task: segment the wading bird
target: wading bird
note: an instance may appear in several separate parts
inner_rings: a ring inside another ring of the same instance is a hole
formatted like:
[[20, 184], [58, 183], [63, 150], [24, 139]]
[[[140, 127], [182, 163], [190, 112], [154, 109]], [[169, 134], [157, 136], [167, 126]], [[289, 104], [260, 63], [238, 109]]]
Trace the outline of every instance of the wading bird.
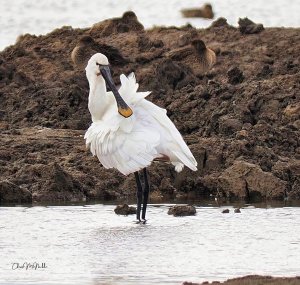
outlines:
[[123, 57], [119, 50], [112, 46], [102, 43], [98, 43], [90, 36], [83, 36], [78, 42], [74, 49], [73, 49], [71, 54], [71, 58], [75, 66], [76, 66], [80, 69], [84, 70], [91, 56], [99, 51], [101, 53], [105, 51], [106, 54], [112, 64], [121, 66], [129, 62]]
[[[146, 223], [146, 210], [148, 201], [149, 189], [149, 182], [146, 168], [155, 160], [168, 162], [175, 166], [175, 171], [180, 172], [185, 165], [195, 172], [197, 169], [197, 163], [191, 152], [177, 129], [168, 117], [165, 110], [145, 99], [151, 92], [137, 92], [138, 86], [135, 77], [133, 73], [127, 77], [123, 74], [120, 76], [121, 86], [118, 91], [112, 78], [107, 57], [100, 53], [96, 53], [89, 60], [86, 69], [86, 75], [90, 86], [88, 106], [92, 119], [92, 123], [85, 135], [86, 143], [93, 155], [96, 155], [101, 163], [106, 168], [115, 168], [125, 175], [134, 173], [137, 186], [137, 218], [138, 222]], [[139, 171], [142, 171], [144, 178], [144, 185], [141, 183]], [[111, 91], [107, 92], [106, 83]]]

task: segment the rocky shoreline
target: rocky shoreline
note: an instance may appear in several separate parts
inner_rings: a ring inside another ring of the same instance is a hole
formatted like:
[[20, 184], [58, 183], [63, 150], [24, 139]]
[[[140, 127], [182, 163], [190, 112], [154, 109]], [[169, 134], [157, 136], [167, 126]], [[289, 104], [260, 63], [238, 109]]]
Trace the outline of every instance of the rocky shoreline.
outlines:
[[181, 285], [208, 285], [210, 284], [215, 285], [219, 284], [230, 285], [299, 285], [300, 283], [300, 277], [278, 277], [264, 276], [254, 275], [251, 275], [247, 276], [230, 279], [224, 282], [222, 282], [217, 281], [211, 282], [195, 283], [189, 282], [185, 282]]
[[[166, 200], [216, 197], [235, 200], [258, 201], [268, 199], [300, 199], [300, 130], [299, 68], [300, 28], [250, 28], [246, 34], [239, 28], [229, 26], [224, 18], [217, 20], [208, 29], [196, 29], [191, 26], [178, 27], [157, 27], [147, 31], [137, 20], [124, 17], [98, 23], [89, 29], [74, 29], [70, 27], [63, 27], [43, 36], [22, 35], [15, 45], [6, 48], [0, 55], [0, 203], [55, 202], [102, 200], [121, 200], [135, 197], [134, 176], [125, 177], [116, 171], [104, 169], [85, 147], [83, 136], [90, 123], [90, 115], [87, 108], [88, 86], [84, 71], [74, 66], [70, 54], [82, 36], [90, 36], [99, 44], [108, 45], [115, 48], [107, 51], [118, 52], [126, 61], [112, 64], [115, 83], [119, 82], [118, 74], [135, 72], [141, 90], [152, 90], [149, 100], [168, 110], [169, 116], [183, 135], [198, 162], [199, 170], [193, 173], [186, 169], [178, 175], [170, 165], [155, 163], [149, 168], [152, 186], [150, 200], [154, 202]], [[203, 72], [193, 57], [182, 50], [188, 50], [195, 39], [201, 39], [217, 55], [217, 63], [207, 72]]]

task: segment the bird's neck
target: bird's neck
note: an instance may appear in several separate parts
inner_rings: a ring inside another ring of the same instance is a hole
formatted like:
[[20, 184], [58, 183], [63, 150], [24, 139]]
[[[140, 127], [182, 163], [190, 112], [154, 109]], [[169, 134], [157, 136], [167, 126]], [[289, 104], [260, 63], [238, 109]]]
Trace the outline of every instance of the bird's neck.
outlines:
[[94, 92], [92, 93], [96, 96], [101, 96], [101, 94], [105, 94], [106, 92], [106, 85], [105, 81], [102, 76], [96, 76], [98, 77], [94, 77], [89, 83], [91, 92], [92, 91]]
[[92, 79], [89, 83], [90, 87], [88, 107], [92, 117], [92, 121], [94, 121], [101, 120], [105, 114], [105, 113], [109, 108], [110, 102], [109, 97], [106, 91], [106, 84], [102, 76], [99, 76], [93, 80]]

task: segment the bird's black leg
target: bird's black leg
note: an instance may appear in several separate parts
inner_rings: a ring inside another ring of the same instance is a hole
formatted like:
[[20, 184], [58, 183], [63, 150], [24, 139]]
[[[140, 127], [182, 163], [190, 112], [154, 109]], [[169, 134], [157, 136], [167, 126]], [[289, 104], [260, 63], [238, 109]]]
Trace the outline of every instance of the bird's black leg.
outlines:
[[139, 175], [138, 171], [136, 172], [134, 172], [135, 177], [137, 186], [137, 216], [136, 216], [138, 221], [141, 221], [140, 216], [142, 201], [142, 186]]
[[145, 167], [143, 170], [144, 180], [144, 188], [143, 203], [142, 216], [143, 221], [144, 219], [144, 223], [146, 222], [145, 215], [146, 215], [146, 211], [147, 207], [148, 199], [150, 188], [148, 177], [147, 171]]

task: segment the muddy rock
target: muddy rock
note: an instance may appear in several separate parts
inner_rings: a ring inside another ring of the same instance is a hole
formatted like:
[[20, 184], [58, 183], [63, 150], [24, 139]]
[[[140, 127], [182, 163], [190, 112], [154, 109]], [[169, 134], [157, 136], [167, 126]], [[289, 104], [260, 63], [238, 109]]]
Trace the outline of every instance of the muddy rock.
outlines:
[[192, 81], [194, 76], [190, 70], [183, 66], [170, 59], [166, 59], [164, 60], [163, 60], [156, 66], [155, 71], [155, 81], [152, 82], [154, 88], [158, 88], [156, 86], [161, 85], [163, 80], [163, 85], [165, 88], [176, 89], [185, 86], [190, 82]]
[[226, 116], [225, 116], [221, 118], [219, 122], [219, 129], [220, 133], [229, 135], [239, 131], [242, 129], [243, 124], [240, 120], [233, 118], [229, 118]]
[[287, 185], [287, 189], [286, 194], [287, 198], [294, 199], [299, 199], [300, 197], [300, 162], [299, 160], [291, 159], [292, 160], [281, 158], [281, 160], [277, 161], [274, 165], [272, 169], [272, 170], [276, 176], [285, 181], [286, 181]]
[[196, 214], [196, 208], [194, 206], [188, 205], [176, 205], [172, 207], [168, 210], [168, 215], [172, 215], [176, 217], [181, 216], [192, 216]]
[[193, 17], [200, 18], [213, 19], [214, 15], [213, 10], [211, 4], [204, 4], [203, 7], [199, 8], [183, 9], [181, 11], [182, 15], [187, 18], [195, 18]]
[[32, 201], [32, 196], [30, 192], [26, 189], [19, 187], [13, 183], [12, 183], [7, 180], [3, 180], [1, 181], [0, 182], [0, 204], [5, 203], [31, 203]]
[[[92, 122], [88, 109], [88, 98], [89, 88], [84, 71], [73, 63], [70, 55], [84, 37], [93, 50], [100, 50], [109, 56], [113, 78], [116, 84], [120, 83], [119, 75], [135, 72], [140, 91], [152, 91], [147, 99], [165, 109], [170, 118], [181, 133], [198, 162], [198, 171], [193, 172], [186, 168], [178, 175], [170, 164], [154, 163], [149, 168], [151, 186], [150, 201], [181, 198], [185, 199], [215, 197], [220, 189], [223, 196], [249, 199], [247, 193], [263, 193], [254, 197], [281, 197], [283, 192], [289, 199], [299, 199], [300, 193], [297, 166], [300, 160], [299, 75], [299, 28], [265, 28], [263, 36], [255, 34], [246, 37], [237, 29], [226, 24], [226, 20], [216, 21], [209, 29], [197, 29], [189, 25], [182, 27], [156, 27], [146, 31], [132, 12], [127, 12], [121, 17], [107, 20], [85, 29], [74, 29], [70, 27], [62, 27], [42, 36], [28, 35], [20, 36], [16, 44], [5, 49], [0, 54], [0, 181], [7, 180], [22, 189], [29, 189], [34, 201], [50, 201], [115, 200], [121, 203], [136, 196], [136, 187], [133, 175], [124, 176], [115, 170], [105, 168], [85, 148], [84, 133]], [[256, 167], [240, 166], [244, 171], [234, 166], [237, 160]], [[272, 183], [276, 186], [269, 190]], [[260, 177], [255, 182], [254, 176]]]
[[264, 65], [261, 70], [257, 75], [257, 79], [258, 78], [262, 79], [271, 77], [272, 73], [273, 73], [273, 69], [269, 66], [271, 65]]
[[254, 164], [248, 163], [244, 161], [235, 161], [233, 165], [227, 169], [220, 175], [219, 180], [219, 185], [220, 189], [225, 192], [228, 197], [232, 196], [245, 199], [259, 199], [263, 198], [278, 199], [282, 199], [285, 195], [287, 187], [286, 182], [276, 177], [271, 173], [262, 171], [260, 167]]
[[283, 112], [285, 116], [289, 117], [300, 118], [300, 103], [296, 103], [298, 104], [293, 104], [289, 105], [285, 108]]
[[118, 215], [131, 215], [136, 214], [136, 208], [131, 206], [129, 206], [126, 204], [121, 204], [123, 205], [118, 205], [114, 210], [114, 212]]
[[223, 214], [230, 213], [230, 210], [229, 209], [226, 209], [222, 210], [222, 212]]
[[171, 181], [170, 178], [168, 178], [164, 177], [161, 182], [159, 188], [160, 191], [166, 196], [173, 197], [175, 192], [176, 192], [176, 188], [173, 186]]
[[68, 173], [57, 163], [52, 163], [49, 165], [43, 165], [31, 167], [27, 170], [34, 176], [38, 176], [42, 178], [40, 183], [33, 183], [32, 187], [33, 195], [33, 199], [35, 202], [54, 201], [70, 201], [74, 202], [79, 201], [85, 201], [86, 199], [83, 189], [79, 181], [76, 180]]
[[219, 284], [230, 285], [263, 285], [261, 284], [268, 285], [296, 285], [300, 284], [300, 277], [286, 277], [288, 278], [282, 277], [261, 276], [257, 275], [249, 275], [247, 276], [230, 279], [226, 281], [222, 282], [217, 281], [211, 282], [195, 283], [189, 282], [185, 282], [181, 285], [215, 285]]
[[264, 28], [262, 24], [257, 24], [250, 20], [251, 19], [245, 18], [241, 19], [241, 17], [238, 22], [239, 26], [239, 29], [242, 34], [254, 34], [259, 33], [264, 30]]
[[211, 24], [210, 28], [228, 27], [229, 27], [229, 24], [227, 23], [227, 19], [222, 17], [220, 17]]
[[191, 33], [187, 33], [180, 35], [177, 41], [177, 45], [180, 47], [184, 47], [185, 46], [190, 45], [190, 44], [198, 35], [197, 33], [194, 29], [189, 32]]
[[244, 78], [243, 72], [237, 67], [232, 67], [234, 68], [229, 69], [227, 73], [228, 78], [228, 82], [233, 85], [238, 84], [243, 82]]

